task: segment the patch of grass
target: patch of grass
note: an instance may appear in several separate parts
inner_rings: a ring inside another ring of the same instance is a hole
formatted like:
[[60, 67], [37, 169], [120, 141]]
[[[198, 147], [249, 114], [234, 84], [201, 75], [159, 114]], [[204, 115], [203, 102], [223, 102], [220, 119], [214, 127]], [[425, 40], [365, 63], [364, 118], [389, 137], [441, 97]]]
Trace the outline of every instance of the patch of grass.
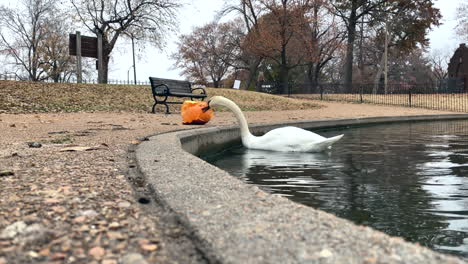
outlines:
[[[114, 112], [150, 112], [153, 101], [150, 86], [122, 85], [87, 84], [71, 84], [10, 81], [0, 81], [0, 113], [70, 112], [95, 112], [99, 111]], [[222, 95], [234, 101], [245, 111], [278, 110], [291, 110], [317, 108], [318, 106], [309, 101], [249, 91], [215, 88], [206, 88], [209, 97], [216, 95]], [[171, 112], [180, 112], [180, 105], [171, 105]], [[191, 100], [188, 98], [169, 98], [176, 101]], [[157, 110], [161, 112], [166, 109], [162, 106]]]

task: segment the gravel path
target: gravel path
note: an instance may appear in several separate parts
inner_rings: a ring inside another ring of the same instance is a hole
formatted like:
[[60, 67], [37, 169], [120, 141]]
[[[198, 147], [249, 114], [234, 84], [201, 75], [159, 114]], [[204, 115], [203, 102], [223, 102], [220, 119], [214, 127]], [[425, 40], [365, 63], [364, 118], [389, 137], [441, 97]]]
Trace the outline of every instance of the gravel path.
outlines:
[[[0, 114], [0, 264], [11, 263], [197, 263], [207, 262], [191, 241], [191, 234], [182, 227], [172, 213], [162, 207], [145, 205], [146, 200], [134, 191], [126, 176], [128, 165], [126, 154], [129, 146], [137, 144], [142, 137], [169, 130], [195, 128], [182, 125], [180, 115], [117, 113], [84, 113], [52, 114]], [[394, 107], [320, 102], [324, 108], [310, 110], [275, 112], [247, 112], [247, 119], [252, 123], [267, 123], [283, 121], [378, 116], [434, 114], [446, 112]], [[215, 126], [233, 124], [235, 118], [229, 113], [216, 113], [215, 118], [206, 126]]]

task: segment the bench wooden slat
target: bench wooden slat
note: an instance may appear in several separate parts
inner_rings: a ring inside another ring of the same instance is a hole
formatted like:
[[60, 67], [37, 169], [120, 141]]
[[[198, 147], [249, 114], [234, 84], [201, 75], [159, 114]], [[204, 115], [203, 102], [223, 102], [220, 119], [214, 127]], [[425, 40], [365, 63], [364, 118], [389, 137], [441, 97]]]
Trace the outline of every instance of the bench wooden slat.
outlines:
[[[155, 108], [157, 104], [164, 104], [166, 107], [166, 113], [169, 113], [169, 109], [168, 104], [179, 103], [182, 102], [167, 102], [168, 97], [190, 97], [191, 99], [195, 98], [204, 100], [206, 96], [206, 90], [202, 88], [196, 88], [197, 90], [201, 90], [201, 93], [194, 93], [190, 82], [186, 81], [168, 79], [152, 77], [149, 77], [152, 91], [155, 102], [152, 108], [152, 112], [155, 113]], [[164, 100], [158, 100], [157, 96], [158, 97], [165, 97]]]
[[205, 98], [206, 96], [207, 95], [201, 94], [186, 93], [182, 93], [176, 92], [174, 93], [171, 91], [170, 95], [180, 97], [186, 97], [201, 98]]

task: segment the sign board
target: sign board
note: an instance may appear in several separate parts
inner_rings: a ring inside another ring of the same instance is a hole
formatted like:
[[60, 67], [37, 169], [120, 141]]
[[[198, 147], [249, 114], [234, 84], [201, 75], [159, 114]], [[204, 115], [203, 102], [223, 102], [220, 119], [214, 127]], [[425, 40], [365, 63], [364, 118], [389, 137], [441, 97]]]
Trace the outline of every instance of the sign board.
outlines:
[[239, 80], [235, 80], [233, 86], [234, 89], [240, 89], [240, 87], [241, 81]]
[[[84, 57], [98, 58], [98, 41], [96, 37], [81, 36], [81, 56]], [[76, 34], [69, 34], [69, 55], [76, 56], [77, 54], [77, 47]]]

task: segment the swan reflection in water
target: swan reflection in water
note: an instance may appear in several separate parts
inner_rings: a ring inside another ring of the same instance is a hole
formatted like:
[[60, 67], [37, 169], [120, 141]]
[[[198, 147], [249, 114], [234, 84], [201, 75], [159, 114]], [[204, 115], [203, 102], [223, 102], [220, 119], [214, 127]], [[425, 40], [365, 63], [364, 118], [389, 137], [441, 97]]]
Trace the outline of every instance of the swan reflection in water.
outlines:
[[[297, 152], [276, 152], [243, 148], [239, 147], [230, 151], [232, 155], [225, 159], [223, 157], [212, 164], [216, 166], [222, 163], [222, 168], [232, 175], [240, 178], [249, 183], [253, 183], [258, 185], [263, 189], [269, 192], [278, 193], [285, 196], [289, 196], [292, 190], [299, 188], [303, 191], [310, 192], [307, 188], [317, 188], [326, 181], [330, 182], [330, 177], [319, 177], [329, 169], [343, 167], [336, 160], [332, 160], [332, 152], [311, 153]], [[315, 169], [315, 173], [310, 172]]]

